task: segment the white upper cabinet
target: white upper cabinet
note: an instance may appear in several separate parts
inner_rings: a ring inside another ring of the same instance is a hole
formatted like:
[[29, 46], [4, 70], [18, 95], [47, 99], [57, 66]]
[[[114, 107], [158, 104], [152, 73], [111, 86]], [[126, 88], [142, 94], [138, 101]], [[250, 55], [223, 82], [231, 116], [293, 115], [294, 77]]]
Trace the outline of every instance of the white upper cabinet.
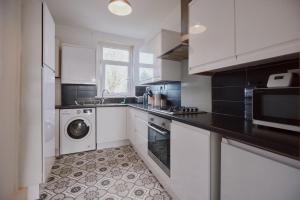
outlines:
[[181, 63], [175, 61], [165, 60], [158, 58], [160, 56], [170, 50], [174, 47], [180, 43], [180, 33], [175, 32], [173, 31], [165, 30], [161, 30], [156, 36], [147, 42], [145, 44], [141, 50], [142, 51], [149, 54], [153, 55], [154, 60], [153, 63], [153, 77], [150, 78], [146, 80], [141, 80], [140, 84], [143, 84], [164, 81], [180, 81], [181, 79]]
[[243, 55], [247, 56], [247, 53], [252, 54], [258, 54], [253, 57], [245, 58], [245, 61], [252, 61], [256, 59], [260, 59], [277, 56], [300, 51], [300, 9], [300, 0], [236, 0], [236, 35], [237, 55]]
[[217, 70], [224, 70], [228, 67], [275, 57], [296, 53], [300, 51], [300, 0], [225, 0], [221, 1], [215, 0], [193, 0], [189, 7], [190, 23], [190, 27], [197, 25], [201, 25], [207, 28], [205, 32], [196, 34], [190, 33], [189, 66], [189, 73], [191, 74], [207, 72]]
[[234, 34], [235, 36], [234, 21], [234, 0], [193, 0], [189, 7], [189, 27], [200, 25], [206, 27], [206, 31], [199, 33], [194, 33], [190, 34], [189, 45], [189, 73], [199, 73], [226, 66], [229, 63], [234, 63], [235, 59], [235, 41]]
[[48, 9], [47, 5], [44, 2], [43, 4], [43, 64], [46, 65], [52, 69], [55, 70], [55, 23], [51, 14]]
[[96, 84], [96, 50], [93, 48], [69, 45], [64, 44], [63, 46], [62, 44], [62, 61], [61, 76], [61, 80], [62, 84]]

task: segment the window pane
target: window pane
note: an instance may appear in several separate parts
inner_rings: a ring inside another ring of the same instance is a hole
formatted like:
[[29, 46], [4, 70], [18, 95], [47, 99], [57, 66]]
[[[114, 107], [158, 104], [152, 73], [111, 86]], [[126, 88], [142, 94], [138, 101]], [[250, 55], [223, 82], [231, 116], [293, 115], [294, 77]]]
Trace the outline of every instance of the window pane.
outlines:
[[153, 64], [154, 62], [154, 55], [150, 53], [146, 53], [140, 52], [139, 55], [139, 63], [144, 64]]
[[106, 64], [108, 65], [105, 65], [105, 88], [109, 90], [110, 92], [114, 94], [119, 93], [127, 93], [128, 91], [128, 66], [110, 65]]
[[117, 61], [122, 62], [129, 62], [129, 51], [127, 50], [118, 49], [108, 48], [103, 48], [103, 60]]
[[147, 80], [153, 78], [153, 68], [146, 68], [140, 67], [139, 70], [139, 79], [140, 81]]

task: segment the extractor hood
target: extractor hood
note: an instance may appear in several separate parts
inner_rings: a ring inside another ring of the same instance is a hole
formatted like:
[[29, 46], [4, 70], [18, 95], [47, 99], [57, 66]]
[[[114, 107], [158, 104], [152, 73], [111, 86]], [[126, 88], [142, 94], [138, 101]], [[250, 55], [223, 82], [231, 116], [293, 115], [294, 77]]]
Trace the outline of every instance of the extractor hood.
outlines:
[[163, 59], [176, 61], [180, 61], [188, 59], [188, 47], [189, 33], [188, 6], [191, 1], [192, 0], [181, 0], [181, 41], [178, 41], [178, 45], [173, 48], [159, 57], [159, 58]]

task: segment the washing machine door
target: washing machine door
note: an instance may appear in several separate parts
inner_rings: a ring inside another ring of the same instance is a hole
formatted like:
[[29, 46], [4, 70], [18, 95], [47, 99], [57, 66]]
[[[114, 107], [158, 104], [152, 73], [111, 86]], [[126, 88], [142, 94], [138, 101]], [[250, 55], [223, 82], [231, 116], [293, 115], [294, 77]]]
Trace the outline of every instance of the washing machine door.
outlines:
[[81, 119], [74, 119], [68, 124], [67, 128], [67, 132], [68, 136], [74, 139], [78, 140], [83, 138], [88, 135], [89, 131], [90, 131], [90, 127], [85, 120]]

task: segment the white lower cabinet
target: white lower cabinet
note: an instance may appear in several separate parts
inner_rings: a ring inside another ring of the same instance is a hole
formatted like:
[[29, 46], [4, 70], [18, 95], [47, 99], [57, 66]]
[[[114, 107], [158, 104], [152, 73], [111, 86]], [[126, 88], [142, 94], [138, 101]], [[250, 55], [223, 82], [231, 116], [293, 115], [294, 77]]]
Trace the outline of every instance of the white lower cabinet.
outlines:
[[173, 121], [171, 125], [171, 187], [178, 199], [183, 200], [210, 200], [210, 133], [209, 131], [187, 125], [177, 122]]
[[147, 112], [140, 111], [132, 108], [129, 108], [127, 114], [127, 129], [128, 133], [127, 134], [130, 141], [134, 147], [137, 152], [145, 159], [147, 158], [148, 135], [148, 131], [147, 126], [148, 115]]
[[222, 142], [221, 149], [221, 200], [300, 200], [300, 162], [295, 160], [290, 159], [243, 144], [226, 140], [226, 142]]
[[101, 148], [112, 147], [126, 144], [127, 137], [126, 132], [126, 107], [98, 107], [97, 110], [97, 148]]

